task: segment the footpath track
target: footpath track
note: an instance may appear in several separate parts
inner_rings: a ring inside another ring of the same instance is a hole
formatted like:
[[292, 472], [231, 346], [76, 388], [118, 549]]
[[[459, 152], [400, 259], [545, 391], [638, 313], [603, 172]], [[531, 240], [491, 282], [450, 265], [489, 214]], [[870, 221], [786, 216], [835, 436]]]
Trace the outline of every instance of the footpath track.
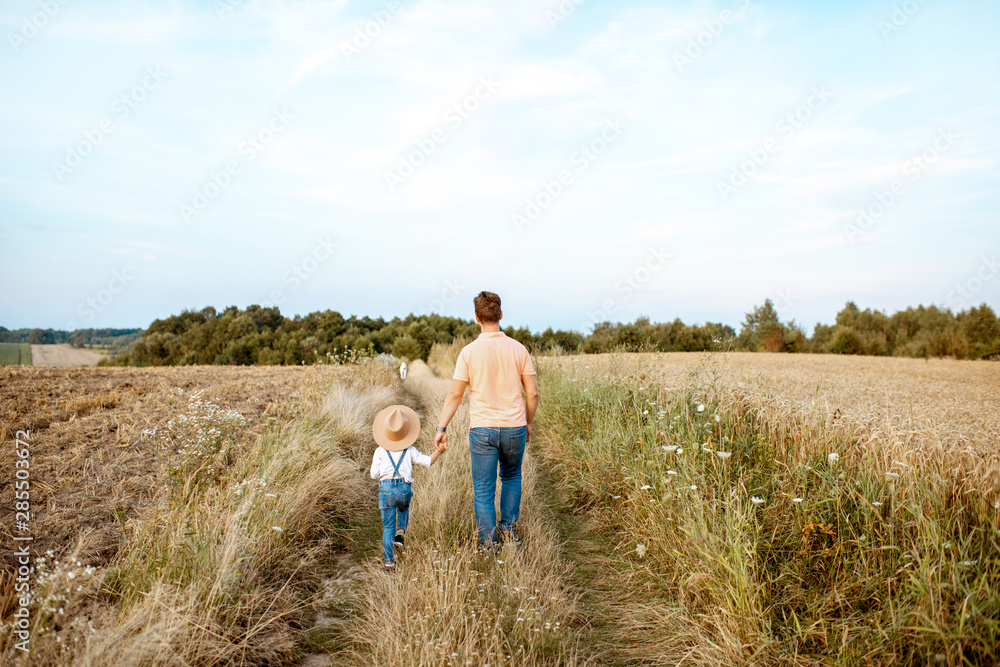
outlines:
[[[533, 576], [556, 579], [572, 605], [572, 629], [580, 643], [579, 664], [621, 665], [652, 664], [655, 660], [644, 659], [621, 641], [629, 635], [614, 621], [616, 614], [608, 602], [616, 598], [611, 567], [613, 562], [608, 553], [609, 545], [588, 528], [587, 517], [569, 514], [558, 497], [552, 476], [532, 450], [536, 445], [529, 443], [523, 464], [524, 484], [521, 529], [525, 539], [520, 549], [527, 552], [525, 560], [546, 570]], [[458, 414], [449, 426], [449, 450], [441, 460], [446, 463], [443, 472], [460, 467], [444, 479], [465, 490], [452, 489], [446, 496], [463, 495], [464, 512], [472, 519], [468, 461], [468, 423], [467, 402], [463, 402]], [[417, 362], [410, 366], [404, 386], [424, 408], [422, 416], [426, 441], [432, 440], [439, 408], [451, 383], [450, 379], [437, 377], [425, 363]], [[422, 509], [413, 516], [417, 525], [430, 519], [432, 514]], [[420, 489], [421, 503], [441, 501], [424, 497]], [[554, 545], [557, 554], [547, 554]], [[535, 665], [535, 660], [527, 659], [526, 663]]]

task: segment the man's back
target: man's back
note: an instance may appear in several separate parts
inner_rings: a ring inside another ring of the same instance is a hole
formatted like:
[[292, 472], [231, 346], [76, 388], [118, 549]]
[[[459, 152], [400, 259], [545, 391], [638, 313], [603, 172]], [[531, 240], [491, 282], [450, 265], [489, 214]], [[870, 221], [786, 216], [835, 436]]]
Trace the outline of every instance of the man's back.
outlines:
[[517, 427], [527, 425], [524, 401], [522, 397], [522, 374], [535, 375], [529, 353], [522, 344], [499, 331], [483, 333], [462, 350], [457, 361], [453, 379], [468, 382], [470, 391], [470, 428], [491, 427]]

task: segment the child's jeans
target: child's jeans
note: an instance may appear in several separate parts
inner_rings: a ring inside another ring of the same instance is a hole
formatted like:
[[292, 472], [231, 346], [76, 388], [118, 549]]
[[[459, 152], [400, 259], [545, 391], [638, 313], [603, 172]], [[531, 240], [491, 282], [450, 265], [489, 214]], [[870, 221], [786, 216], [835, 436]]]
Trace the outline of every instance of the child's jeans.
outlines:
[[405, 531], [408, 524], [409, 505], [413, 496], [411, 484], [401, 479], [383, 480], [379, 482], [379, 507], [381, 511], [383, 524], [383, 543], [384, 555], [387, 562], [394, 561], [394, 548], [393, 539], [397, 530]]

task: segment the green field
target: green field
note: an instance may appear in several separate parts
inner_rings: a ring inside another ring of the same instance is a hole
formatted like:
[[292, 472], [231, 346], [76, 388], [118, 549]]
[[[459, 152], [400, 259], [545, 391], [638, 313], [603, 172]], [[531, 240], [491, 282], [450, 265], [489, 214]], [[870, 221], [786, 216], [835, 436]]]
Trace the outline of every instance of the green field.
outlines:
[[32, 365], [31, 349], [29, 344], [25, 343], [0, 343], [0, 365], [24, 365], [28, 366]]

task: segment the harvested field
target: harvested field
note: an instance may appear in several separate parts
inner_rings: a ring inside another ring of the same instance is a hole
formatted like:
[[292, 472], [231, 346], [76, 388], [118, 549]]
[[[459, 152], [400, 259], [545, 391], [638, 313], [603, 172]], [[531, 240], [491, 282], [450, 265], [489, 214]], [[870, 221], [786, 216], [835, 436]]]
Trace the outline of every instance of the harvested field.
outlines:
[[[80, 541], [85, 542], [80, 559], [95, 566], [112, 558], [121, 541], [125, 521], [138, 514], [156, 486], [165, 454], [146, 432], [161, 427], [185, 411], [190, 395], [203, 390], [203, 397], [223, 407], [235, 409], [250, 421], [244, 440], [249, 443], [270, 421], [267, 417], [281, 417], [284, 410], [318, 382], [323, 371], [318, 367], [208, 367], [64, 369], [29, 367], [1, 367], [0, 372], [0, 445], [5, 453], [0, 470], [4, 480], [14, 480], [14, 435], [19, 431], [30, 432], [32, 529], [35, 554], [52, 549], [57, 556], [67, 553]], [[0, 504], [13, 508], [14, 484], [5, 483], [0, 489]], [[9, 545], [13, 526], [6, 521], [0, 530]], [[8, 600], [9, 588], [0, 594], [1, 600]]]
[[106, 355], [87, 349], [76, 348], [65, 344], [55, 344], [51, 345], [30, 345], [33, 365], [38, 366], [58, 367], [73, 366], [96, 366], [100, 360], [105, 359]]

